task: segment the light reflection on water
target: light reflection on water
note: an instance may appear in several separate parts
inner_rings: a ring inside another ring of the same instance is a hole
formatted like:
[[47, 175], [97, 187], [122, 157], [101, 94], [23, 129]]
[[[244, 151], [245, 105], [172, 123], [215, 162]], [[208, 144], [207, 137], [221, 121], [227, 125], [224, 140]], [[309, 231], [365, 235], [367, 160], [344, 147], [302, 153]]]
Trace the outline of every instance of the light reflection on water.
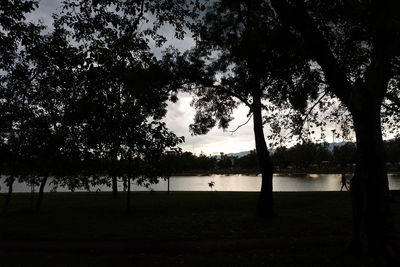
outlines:
[[[174, 176], [170, 178], [170, 191], [210, 191], [209, 182], [214, 181], [215, 185], [211, 190], [216, 191], [259, 191], [261, 184], [261, 175], [242, 175], [212, 175], [190, 176]], [[336, 191], [340, 190], [341, 184], [341, 174], [275, 174], [273, 181], [274, 191]], [[132, 191], [146, 191], [150, 190], [159, 191], [167, 191], [167, 181], [160, 180], [158, 184], [151, 185], [149, 188], [137, 186], [136, 184], [132, 186]], [[389, 174], [389, 185], [392, 190], [400, 190], [400, 174]], [[21, 183], [14, 183], [14, 192], [30, 192], [31, 188], [25, 184]], [[99, 189], [101, 191], [110, 191], [110, 188], [106, 186], [95, 186], [90, 188], [91, 192]], [[8, 190], [4, 183], [5, 176], [1, 176], [0, 184], [1, 188], [0, 192], [4, 193]], [[66, 188], [57, 188], [57, 192], [65, 192], [70, 191]], [[48, 193], [53, 187], [48, 183], [45, 189]], [[118, 185], [120, 191], [124, 190], [122, 180]], [[77, 192], [87, 191], [83, 189], [75, 190]]]

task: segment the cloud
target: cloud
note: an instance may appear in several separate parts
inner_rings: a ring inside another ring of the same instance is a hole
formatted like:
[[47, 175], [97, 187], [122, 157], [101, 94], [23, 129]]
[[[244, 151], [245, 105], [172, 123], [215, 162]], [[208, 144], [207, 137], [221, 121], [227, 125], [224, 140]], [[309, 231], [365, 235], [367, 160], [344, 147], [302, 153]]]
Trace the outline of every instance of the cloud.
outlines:
[[[207, 135], [197, 136], [192, 136], [189, 132], [189, 126], [193, 120], [195, 112], [194, 108], [190, 106], [192, 98], [188, 93], [179, 93], [179, 100], [175, 103], [169, 103], [167, 115], [164, 119], [169, 129], [173, 131], [178, 136], [184, 136], [186, 141], [181, 147], [186, 151], [190, 151], [199, 154], [202, 152], [207, 155], [215, 155], [221, 152], [228, 153], [239, 152], [254, 149], [254, 140], [251, 121], [233, 134], [229, 132], [216, 128], [212, 129]], [[164, 49], [169, 46], [173, 46], [181, 51], [189, 49], [195, 45], [194, 40], [189, 35], [185, 36], [183, 40], [179, 40], [174, 37], [174, 29], [169, 25], [164, 25], [161, 29], [162, 34], [167, 38], [167, 42], [161, 47], [156, 47], [154, 43], [150, 43], [151, 49], [155, 55], [159, 57]], [[39, 8], [33, 12], [27, 15], [28, 20], [34, 22], [41, 20], [43, 24], [51, 28], [52, 21], [52, 14], [59, 11], [62, 0], [41, 0], [39, 3]], [[231, 123], [230, 131], [247, 120], [248, 109], [244, 106], [240, 106], [232, 115], [236, 118]]]
[[[178, 95], [179, 99], [176, 103], [169, 103], [167, 115], [163, 121], [165, 121], [169, 129], [179, 136], [185, 136], [185, 143], [181, 146], [183, 150], [192, 152], [198, 154], [202, 152], [207, 155], [211, 154], [212, 155], [218, 154], [221, 152], [228, 153], [245, 151], [254, 149], [254, 139], [251, 121], [232, 134], [231, 132], [222, 130], [216, 127], [211, 130], [208, 134], [199, 136], [192, 136], [189, 131], [189, 126], [193, 121], [195, 110], [190, 105], [192, 98], [188, 93], [181, 93]], [[248, 108], [244, 106], [240, 106], [233, 114], [234, 119], [231, 123], [230, 131], [247, 121]]]

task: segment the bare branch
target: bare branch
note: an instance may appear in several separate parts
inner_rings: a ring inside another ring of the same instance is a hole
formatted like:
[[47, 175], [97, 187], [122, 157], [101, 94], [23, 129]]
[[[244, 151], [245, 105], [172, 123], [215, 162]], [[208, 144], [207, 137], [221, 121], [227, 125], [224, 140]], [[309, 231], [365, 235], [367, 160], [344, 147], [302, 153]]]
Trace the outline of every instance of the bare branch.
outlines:
[[236, 127], [234, 130], [228, 131], [229, 132], [233, 135], [234, 133], [242, 127], [246, 125], [251, 119], [253, 115], [254, 114], [250, 114], [246, 122]]
[[300, 134], [306, 121], [309, 116], [313, 110], [322, 100], [327, 94], [329, 92], [325, 91], [320, 97], [311, 107], [306, 114], [302, 119], [301, 125], [300, 126], [300, 130], [299, 132]]

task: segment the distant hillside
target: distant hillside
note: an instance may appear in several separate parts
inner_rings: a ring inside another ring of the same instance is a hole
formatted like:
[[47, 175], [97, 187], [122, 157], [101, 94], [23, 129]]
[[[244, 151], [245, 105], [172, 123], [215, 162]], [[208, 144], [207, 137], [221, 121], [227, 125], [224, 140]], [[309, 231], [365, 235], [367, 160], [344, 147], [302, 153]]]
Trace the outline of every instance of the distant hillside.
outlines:
[[[225, 154], [226, 156], [233, 157], [237, 157], [239, 158], [247, 155], [250, 154], [250, 151], [243, 151], [241, 152], [233, 153], [229, 153]], [[220, 159], [221, 158], [220, 154], [216, 154], [216, 155], [209, 156], [212, 158]]]
[[227, 156], [234, 157], [242, 157], [247, 155], [250, 154], [250, 151], [241, 151], [243, 152], [233, 153], [228, 153]]

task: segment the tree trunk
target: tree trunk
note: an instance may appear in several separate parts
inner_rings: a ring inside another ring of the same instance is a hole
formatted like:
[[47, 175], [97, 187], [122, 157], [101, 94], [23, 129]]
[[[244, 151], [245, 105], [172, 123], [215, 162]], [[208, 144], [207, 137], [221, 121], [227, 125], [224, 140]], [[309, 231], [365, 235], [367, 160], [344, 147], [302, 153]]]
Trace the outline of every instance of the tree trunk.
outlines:
[[118, 192], [117, 175], [117, 163], [118, 159], [115, 152], [115, 154], [112, 157], [111, 175], [112, 183], [112, 195], [114, 199], [118, 197]]
[[357, 163], [355, 173], [351, 183], [351, 191], [353, 206], [354, 231], [353, 244], [359, 247], [361, 252], [363, 242], [361, 237], [365, 234], [367, 245], [367, 254], [373, 258], [387, 259], [387, 253], [393, 245], [391, 236], [394, 232], [394, 225], [391, 214], [387, 173], [384, 156], [384, 147], [382, 137], [379, 105], [367, 105], [369, 108], [364, 108], [362, 112], [352, 111], [357, 141]]
[[33, 178], [31, 180], [31, 187], [30, 202], [30, 210], [33, 211], [34, 209], [34, 204], [35, 192]]
[[13, 189], [13, 184], [15, 180], [15, 178], [12, 174], [9, 178], [7, 183], [8, 187], [8, 193], [7, 193], [5, 201], [3, 207], [2, 212], [4, 215], [7, 211], [9, 206], [9, 204], [11, 200]]
[[131, 190], [131, 178], [132, 177], [128, 176], [127, 181], [127, 212], [129, 212], [131, 207], [130, 202], [131, 204], [131, 194], [130, 196]]
[[253, 126], [255, 138], [255, 143], [257, 154], [258, 161], [262, 177], [261, 189], [258, 201], [257, 208], [257, 215], [261, 217], [271, 217], [274, 215], [273, 190], [273, 166], [266, 143], [263, 130], [262, 112], [261, 97], [260, 84], [257, 80], [257, 86], [254, 87], [253, 92]]
[[48, 179], [48, 174], [44, 175], [42, 180], [40, 184], [38, 195], [38, 197], [36, 205], [36, 211], [40, 211], [42, 205], [44, 193], [44, 189]]

